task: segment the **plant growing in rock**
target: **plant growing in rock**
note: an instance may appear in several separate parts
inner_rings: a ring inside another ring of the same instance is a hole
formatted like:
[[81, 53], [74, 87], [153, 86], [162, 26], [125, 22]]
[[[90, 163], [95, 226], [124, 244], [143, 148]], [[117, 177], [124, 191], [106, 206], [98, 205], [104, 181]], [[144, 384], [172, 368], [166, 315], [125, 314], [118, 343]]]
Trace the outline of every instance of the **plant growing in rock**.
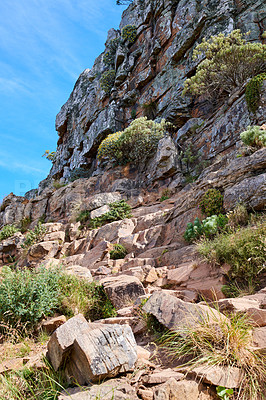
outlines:
[[5, 225], [0, 231], [0, 241], [1, 241], [8, 238], [12, 236], [17, 232], [20, 230], [15, 226], [13, 225]]
[[249, 215], [246, 207], [245, 204], [241, 203], [240, 203], [236, 205], [236, 206], [233, 210], [227, 213], [228, 222], [228, 226], [233, 229], [234, 229], [240, 226], [244, 226], [248, 224], [249, 219]]
[[244, 84], [246, 80], [266, 71], [266, 45], [259, 43], [248, 43], [240, 31], [241, 30], [234, 30], [227, 36], [221, 33], [207, 40], [204, 38], [201, 44], [197, 45], [193, 53], [193, 59], [196, 60], [199, 58], [206, 57], [199, 64], [195, 75], [185, 81], [183, 94], [189, 92], [196, 95], [203, 94], [210, 98], [216, 98], [223, 95], [229, 95], [234, 89], [239, 87]]
[[166, 188], [167, 189], [164, 189], [160, 198], [160, 202], [162, 202], [170, 198], [171, 192], [170, 190]]
[[83, 211], [80, 211], [76, 219], [76, 222], [80, 222], [82, 224], [86, 223], [90, 218], [90, 211], [86, 210], [81, 210]]
[[222, 386], [219, 386], [216, 388], [217, 394], [218, 395], [220, 399], [225, 400], [229, 400], [231, 396], [232, 394], [233, 396], [234, 391], [233, 389], [229, 389]]
[[89, 220], [89, 226], [94, 229], [95, 229], [105, 224], [116, 221], [131, 217], [131, 207], [123, 200], [109, 204], [110, 210], [110, 211], [100, 216]]
[[117, 243], [113, 245], [113, 249], [110, 252], [110, 258], [114, 260], [119, 259], [123, 259], [127, 255], [127, 251], [123, 245]]
[[119, 142], [118, 140], [122, 134], [122, 132], [117, 132], [107, 136], [107, 138], [102, 141], [100, 145], [98, 150], [97, 157], [99, 160], [101, 162], [105, 160], [112, 160], [112, 159], [116, 160], [117, 154], [119, 150]]
[[224, 229], [226, 225], [228, 220], [226, 216], [222, 214], [217, 215], [213, 215], [209, 217], [208, 217], [201, 222], [197, 217], [194, 222], [195, 223], [188, 223], [184, 236], [185, 240], [189, 242], [191, 242], [196, 239], [203, 235], [206, 237], [213, 237], [217, 232], [222, 230]]
[[222, 213], [223, 211], [223, 196], [218, 189], [208, 189], [206, 193], [204, 195], [199, 205], [202, 212], [204, 214], [207, 216], [217, 215]]
[[242, 132], [240, 135], [242, 142], [246, 145], [252, 147], [256, 149], [261, 148], [266, 146], [266, 130], [261, 129], [260, 127], [255, 125], [256, 126], [248, 126], [246, 131]]
[[207, 315], [202, 315], [200, 321], [194, 324], [186, 324], [181, 328], [173, 332], [168, 332], [162, 337], [161, 342], [169, 353], [176, 359], [183, 359], [188, 360], [185, 365], [190, 369], [201, 366], [219, 366], [228, 368], [228, 373], [232, 367], [239, 368], [243, 374], [236, 398], [240, 400], [261, 399], [266, 389], [266, 370], [265, 355], [255, 350], [252, 346], [252, 327], [246, 314], [228, 315], [226, 319], [222, 314], [215, 315], [209, 306], [211, 318]]
[[101, 160], [105, 159], [114, 160], [116, 164], [122, 165], [130, 162], [136, 165], [143, 165], [153, 155], [157, 148], [159, 140], [163, 137], [167, 127], [167, 123], [163, 120], [159, 123], [149, 120], [145, 117], [141, 117], [131, 122], [130, 126], [123, 131], [108, 136], [101, 144], [98, 151], [98, 159]]
[[24, 217], [20, 222], [19, 224], [20, 230], [23, 233], [25, 233], [28, 229], [31, 223], [32, 222], [31, 217]]
[[101, 88], [106, 94], [110, 94], [112, 88], [114, 84], [115, 78], [115, 74], [116, 76], [115, 70], [111, 69], [103, 73], [100, 79], [100, 84]]
[[261, 96], [261, 92], [263, 84], [263, 83], [266, 79], [266, 73], [262, 73], [252, 78], [247, 85], [245, 93], [245, 96], [248, 107], [249, 110], [254, 113], [257, 111], [259, 104]]
[[49, 150], [46, 150], [44, 154], [41, 156], [44, 157], [53, 163], [56, 161], [56, 152], [54, 151], [50, 152]]
[[230, 292], [231, 296], [235, 296], [235, 288], [237, 287], [242, 290], [247, 290], [258, 287], [260, 283], [260, 278], [266, 270], [265, 260], [266, 256], [265, 240], [266, 232], [266, 222], [264, 217], [261, 221], [257, 222], [255, 226], [251, 225], [242, 228], [230, 233], [222, 232], [212, 239], [204, 239], [199, 243], [198, 248], [199, 252], [210, 262], [219, 265], [227, 264], [231, 266], [228, 276], [228, 284], [226, 288], [227, 294]]
[[26, 235], [25, 239], [22, 245], [20, 246], [24, 249], [27, 249], [32, 246], [32, 245], [41, 241], [46, 232], [46, 227], [39, 221], [38, 223], [33, 230], [29, 230], [29, 231]]
[[127, 41], [131, 44], [135, 42], [137, 35], [137, 29], [135, 25], [126, 25], [122, 30], [121, 35], [122, 39]]

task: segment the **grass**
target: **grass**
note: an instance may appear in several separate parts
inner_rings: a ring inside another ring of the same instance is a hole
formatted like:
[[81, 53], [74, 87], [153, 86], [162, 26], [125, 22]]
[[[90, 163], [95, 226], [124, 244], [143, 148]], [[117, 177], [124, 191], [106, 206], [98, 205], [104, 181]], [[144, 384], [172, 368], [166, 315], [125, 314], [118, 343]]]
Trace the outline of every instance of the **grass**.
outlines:
[[251, 346], [251, 332], [252, 328], [246, 315], [237, 314], [228, 316], [228, 319], [213, 316], [212, 320], [216, 318], [212, 323], [205, 317], [195, 326], [185, 326], [174, 332], [168, 332], [161, 338], [161, 343], [172, 357], [179, 360], [186, 360], [184, 364], [189, 369], [201, 366], [206, 366], [239, 367], [243, 373], [243, 378], [235, 398], [239, 400], [260, 400], [266, 389], [266, 356], [254, 350]]
[[198, 245], [198, 250], [205, 258], [208, 261], [218, 265], [229, 264], [231, 268], [228, 274], [228, 280], [229, 284], [226, 286], [227, 294], [230, 292], [230, 287], [232, 287], [232, 296], [237, 289], [247, 291], [251, 287], [253, 291], [260, 286], [260, 278], [266, 270], [266, 248], [265, 244], [266, 228], [266, 219], [264, 215], [251, 223], [246, 227], [240, 227], [234, 231], [221, 233], [211, 240], [206, 238], [201, 240]]
[[0, 400], [57, 400], [59, 392], [67, 387], [66, 383], [61, 376], [57, 373], [47, 364], [46, 368], [42, 370], [24, 369], [17, 372], [13, 372], [0, 376]]

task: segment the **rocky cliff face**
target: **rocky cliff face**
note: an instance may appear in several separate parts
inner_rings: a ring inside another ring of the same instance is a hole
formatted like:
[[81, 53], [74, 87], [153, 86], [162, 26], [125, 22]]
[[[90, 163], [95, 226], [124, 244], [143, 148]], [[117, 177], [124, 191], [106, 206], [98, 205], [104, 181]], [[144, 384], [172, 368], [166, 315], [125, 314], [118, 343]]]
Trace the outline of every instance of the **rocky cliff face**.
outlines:
[[[192, 59], [193, 48], [204, 38], [221, 32], [227, 33], [239, 27], [243, 32], [252, 31], [248, 40], [255, 41], [260, 40], [265, 27], [265, 6], [263, 1], [213, 0], [200, 1], [194, 0], [135, 0], [123, 14], [119, 31], [111, 29], [108, 34], [105, 51], [96, 60], [92, 69], [85, 70], [80, 76], [68, 100], [61, 109], [56, 118], [56, 129], [59, 136], [56, 160], [47, 180], [64, 178], [65, 181], [79, 177], [89, 177], [95, 169], [95, 157], [100, 141], [108, 134], [125, 128], [131, 121], [133, 115], [139, 117], [143, 115], [159, 119], [164, 118], [175, 124], [177, 130], [183, 128], [176, 133], [178, 141], [194, 127], [193, 145], [204, 150], [206, 158], [210, 159], [235, 145], [239, 137], [239, 132], [252, 122], [244, 100], [239, 93], [214, 116], [214, 106], [203, 99], [196, 100], [186, 95], [185, 99], [181, 95], [185, 79], [195, 72], [196, 63]], [[100, 78], [108, 68], [103, 61], [104, 55], [108, 50], [113, 39], [120, 38], [123, 27], [129, 24], [137, 26], [137, 37], [133, 45], [122, 39], [114, 55], [115, 82], [109, 96], [100, 87]], [[263, 116], [259, 115], [257, 123], [263, 122]], [[46, 180], [40, 187], [41, 189], [47, 184]], [[200, 124], [200, 129], [195, 130]]]

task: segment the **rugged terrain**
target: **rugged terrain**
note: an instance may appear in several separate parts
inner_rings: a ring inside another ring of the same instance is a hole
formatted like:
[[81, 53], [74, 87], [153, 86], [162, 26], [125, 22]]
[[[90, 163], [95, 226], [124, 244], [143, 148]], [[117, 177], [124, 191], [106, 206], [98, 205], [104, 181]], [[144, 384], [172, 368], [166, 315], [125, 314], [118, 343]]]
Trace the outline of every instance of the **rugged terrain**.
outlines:
[[[217, 398], [215, 387], [239, 388], [241, 384], [241, 371], [235, 367], [230, 370], [217, 366], [210, 369], [201, 366], [192, 371], [177, 368], [154, 343], [136, 309], [150, 297], [142, 309], [169, 329], [187, 323], [187, 316], [210, 313], [210, 308], [199, 303], [203, 298], [207, 301], [217, 301], [220, 311], [246, 312], [252, 320], [254, 340], [253, 345], [264, 352], [266, 339], [265, 280], [263, 275], [256, 293], [239, 298], [227, 298], [221, 288], [227, 283], [230, 265], [209, 263], [198, 253], [198, 247], [185, 241], [183, 236], [188, 223], [204, 217], [199, 208], [200, 201], [208, 189], [218, 189], [223, 196], [224, 213], [229, 213], [241, 202], [249, 212], [264, 215], [266, 200], [266, 148], [246, 152], [240, 139], [240, 133], [250, 125], [266, 126], [266, 82], [264, 82], [259, 106], [255, 114], [249, 111], [245, 99], [245, 84], [223, 102], [215, 104], [204, 97], [181, 96], [185, 80], [195, 73], [196, 64], [192, 59], [193, 48], [206, 37], [239, 29], [243, 32], [252, 31], [248, 39], [252, 42], [261, 41], [266, 22], [265, 6], [263, 1], [234, 0], [212, 1], [135, 0], [123, 14], [119, 31], [112, 29], [108, 32], [105, 52], [96, 59], [94, 66], [81, 74], [68, 100], [56, 117], [56, 128], [59, 136], [58, 145], [49, 176], [34, 190], [19, 198], [12, 193], [3, 200], [0, 213], [0, 227], [27, 222], [26, 231], [35, 227], [40, 220], [45, 228], [39, 240], [27, 248], [23, 247], [26, 233], [19, 232], [0, 242], [0, 266], [15, 264], [16, 268], [63, 265], [68, 272], [84, 279], [101, 283], [118, 316], [91, 323], [78, 314], [66, 322], [64, 318], [51, 324], [50, 332], [62, 324], [52, 335], [48, 345], [48, 358], [56, 370], [64, 369], [68, 380], [84, 386], [103, 378], [113, 378], [119, 374], [119, 378], [107, 380], [99, 387], [95, 384], [86, 392], [77, 387], [59, 395], [60, 400], [71, 398], [78, 400], [93, 398], [160, 400], [176, 399], [205, 400]], [[96, 157], [99, 144], [108, 134], [124, 129], [134, 119], [144, 115], [157, 121], [164, 118], [175, 126], [160, 140], [157, 151], [143, 168], [129, 164], [115, 167], [111, 164], [100, 165]], [[114, 55], [115, 81], [109, 95], [101, 89], [100, 78], [107, 68], [103, 60], [112, 40], [120, 37], [123, 27], [129, 24], [137, 26], [136, 42], [121, 41]], [[132, 207], [131, 216], [93, 229], [77, 220], [82, 212], [89, 212], [91, 219], [106, 213], [110, 204], [124, 200]], [[123, 244], [127, 254], [124, 258], [115, 260], [109, 257], [114, 244]], [[194, 160], [188, 165], [182, 162], [182, 152], [193, 147]], [[13, 368], [3, 362], [0, 371], [5, 372]], [[219, 318], [226, 318], [213, 308]], [[37, 364], [35, 358], [28, 363]]]

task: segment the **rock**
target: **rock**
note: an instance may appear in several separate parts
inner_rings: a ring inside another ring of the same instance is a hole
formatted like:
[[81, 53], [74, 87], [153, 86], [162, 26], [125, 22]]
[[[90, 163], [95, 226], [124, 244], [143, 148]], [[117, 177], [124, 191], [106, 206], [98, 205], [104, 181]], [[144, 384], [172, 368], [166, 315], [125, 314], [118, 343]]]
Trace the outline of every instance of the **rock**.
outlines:
[[151, 352], [144, 348], [140, 346], [137, 346], [137, 354], [138, 360], [149, 360], [150, 356], [151, 356]]
[[90, 216], [92, 219], [95, 218], [99, 217], [109, 212], [110, 211], [110, 207], [108, 205], [104, 205], [104, 206], [98, 208], [92, 211], [91, 212]]
[[227, 320], [225, 316], [214, 309], [205, 305], [194, 304], [185, 302], [167, 293], [160, 291], [154, 291], [146, 303], [143, 307], [143, 311], [154, 315], [158, 320], [161, 323], [169, 329], [174, 330], [181, 329], [186, 326], [196, 326], [200, 322], [207, 320], [211, 323], [217, 324], [216, 323], [222, 320], [226, 321]]
[[74, 317], [69, 319], [66, 323], [59, 327], [52, 335], [48, 343], [47, 348], [48, 351], [47, 356], [51, 363], [54, 369], [57, 370], [62, 366], [65, 360], [67, 355], [70, 351], [76, 337], [84, 330], [89, 329], [90, 325], [83, 316], [80, 314]]
[[69, 362], [66, 367], [66, 373], [70, 381], [76, 382], [80, 385], [88, 384], [106, 378], [114, 377], [120, 373], [132, 371], [137, 360], [137, 346], [131, 328], [127, 325], [107, 325], [97, 328], [95, 323], [95, 328], [86, 330], [81, 333], [75, 338]]
[[178, 266], [178, 268], [169, 270], [167, 274], [167, 279], [169, 284], [174, 284], [179, 285], [183, 283], [188, 281], [189, 278], [191, 273], [194, 269], [195, 267], [193, 263], [189, 263], [191, 264], [186, 264]]
[[90, 250], [86, 252], [83, 256], [81, 263], [81, 266], [91, 269], [95, 268], [95, 264], [103, 260], [103, 259], [108, 252], [109, 247], [109, 243], [104, 240]]
[[130, 276], [125, 275], [121, 275], [116, 277], [108, 277], [101, 280], [99, 283], [103, 285], [104, 289], [112, 303], [117, 309], [121, 308], [121, 304], [122, 306], [131, 305], [140, 295], [145, 295], [145, 291], [143, 286], [141, 282], [137, 278]]
[[63, 231], [55, 231], [45, 234], [44, 238], [43, 239], [44, 243], [46, 241], [58, 241], [61, 245], [65, 240], [65, 232]]
[[168, 381], [169, 379], [173, 378], [177, 381], [179, 381], [183, 379], [185, 375], [182, 373], [175, 371], [170, 368], [167, 369], [158, 371], [156, 370], [150, 374], [143, 377], [142, 379], [145, 384], [160, 384]]
[[125, 378], [120, 379], [111, 379], [98, 385], [93, 385], [89, 387], [69, 388], [63, 392], [59, 395], [58, 400], [90, 400], [94, 399], [115, 400], [138, 400], [137, 396], [134, 389]]
[[178, 382], [174, 378], [170, 378], [167, 382], [159, 386], [155, 391], [154, 396], [154, 400], [198, 400], [199, 393], [198, 384], [194, 381], [183, 380]]
[[94, 195], [86, 199], [85, 200], [82, 206], [83, 209], [86, 210], [90, 211], [98, 209], [104, 206], [121, 200], [122, 198], [120, 193], [118, 192], [114, 192], [112, 193], [102, 193]]
[[133, 316], [133, 307], [127, 307], [117, 310], [117, 316], [120, 317], [128, 317]]
[[205, 365], [194, 368], [192, 371], [205, 382], [217, 386], [223, 386], [227, 388], [239, 388], [245, 374], [239, 368], [235, 367], [205, 366]]
[[263, 326], [265, 327], [254, 328], [252, 334], [252, 338], [253, 346], [254, 346], [262, 353], [266, 353], [266, 326]]
[[28, 256], [29, 261], [36, 261], [40, 259], [47, 258], [53, 258], [57, 253], [59, 249], [59, 245], [58, 241], [45, 241], [47, 242], [42, 242], [32, 245], [29, 251]]
[[60, 326], [62, 325], [67, 321], [65, 316], [64, 315], [60, 315], [62, 316], [55, 317], [42, 322], [41, 325], [41, 329], [46, 332], [46, 333], [51, 334]]
[[148, 389], [138, 389], [138, 395], [144, 400], [153, 400], [153, 391]]
[[70, 275], [74, 275], [80, 278], [86, 279], [88, 282], [92, 282], [93, 280], [90, 270], [85, 267], [83, 267], [79, 265], [70, 265], [65, 268], [65, 272]]
[[256, 326], [262, 326], [260, 327], [266, 326], [266, 309], [260, 308], [260, 303], [258, 300], [246, 298], [245, 296], [241, 298], [231, 298], [219, 300], [217, 304], [219, 308], [222, 312], [246, 313], [249, 317], [250, 321]]

